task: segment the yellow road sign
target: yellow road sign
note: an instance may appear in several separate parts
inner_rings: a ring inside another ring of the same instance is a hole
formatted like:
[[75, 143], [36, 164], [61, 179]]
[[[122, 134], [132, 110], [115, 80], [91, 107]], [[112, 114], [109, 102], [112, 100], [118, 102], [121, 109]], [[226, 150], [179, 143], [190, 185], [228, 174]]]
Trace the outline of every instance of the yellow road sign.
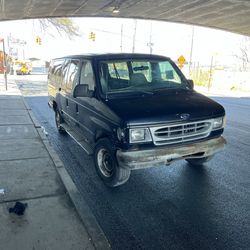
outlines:
[[182, 54], [178, 59], [178, 61], [179, 65], [183, 65], [186, 61], [186, 60]]

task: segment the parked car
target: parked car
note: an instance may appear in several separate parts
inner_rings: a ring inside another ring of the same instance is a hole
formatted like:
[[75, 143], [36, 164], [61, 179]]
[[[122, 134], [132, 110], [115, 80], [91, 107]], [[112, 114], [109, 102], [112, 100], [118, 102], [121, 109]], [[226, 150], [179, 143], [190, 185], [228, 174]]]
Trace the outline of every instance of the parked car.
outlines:
[[182, 73], [171, 59], [163, 56], [139, 54], [103, 54], [99, 55], [89, 55], [69, 56], [52, 60], [49, 71], [48, 80], [49, 106], [54, 110], [57, 129], [61, 133], [68, 132], [88, 154], [92, 154], [97, 172], [106, 185], [114, 187], [125, 183], [129, 178], [131, 170], [167, 165], [176, 160], [184, 159], [188, 161], [190, 165], [200, 165], [211, 159], [213, 155], [221, 150], [226, 142], [222, 135], [225, 123], [225, 110], [221, 105], [197, 92], [193, 88], [193, 80], [187, 80]]
[[31, 74], [32, 68], [32, 64], [30, 62], [20, 61], [15, 61], [13, 66], [13, 70], [15, 74], [20, 75], [27, 75]]

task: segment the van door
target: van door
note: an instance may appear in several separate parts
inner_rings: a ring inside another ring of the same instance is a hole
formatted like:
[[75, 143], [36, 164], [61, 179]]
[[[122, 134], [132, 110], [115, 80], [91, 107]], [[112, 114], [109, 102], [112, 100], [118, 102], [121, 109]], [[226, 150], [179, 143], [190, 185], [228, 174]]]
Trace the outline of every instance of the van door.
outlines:
[[[96, 98], [84, 97], [78, 97], [80, 98], [75, 98], [75, 102], [76, 101], [78, 106], [77, 107], [78, 112], [77, 115], [77, 119], [79, 128], [87, 141], [91, 143], [94, 139], [95, 131], [95, 123], [93, 123], [93, 118], [95, 121], [95, 117], [97, 114], [95, 111], [96, 102], [98, 102]], [[90, 90], [94, 91], [95, 89], [95, 80], [93, 71], [92, 66], [90, 61], [83, 61], [81, 69], [80, 78], [80, 84], [87, 84]]]
[[70, 125], [73, 128], [78, 123], [77, 120], [78, 106], [73, 97], [73, 90], [76, 85], [79, 84], [80, 68], [80, 60], [78, 59], [72, 59], [70, 62], [68, 69], [66, 85], [66, 97], [67, 111], [67, 115], [69, 119]]
[[59, 84], [57, 87], [57, 96], [56, 100], [58, 107], [59, 111], [60, 110], [64, 120], [66, 121], [64, 122], [68, 122], [67, 111], [67, 107], [66, 90], [66, 85], [68, 68], [70, 61], [71, 60], [67, 59], [63, 62], [65, 63], [62, 65], [60, 77], [58, 77], [58, 80], [57, 80]]
[[72, 91], [75, 85], [79, 83], [79, 78], [80, 60], [76, 59], [66, 60], [63, 70], [63, 81], [61, 91], [61, 104], [63, 113], [63, 117], [66, 122], [71, 126], [75, 126], [76, 116], [76, 105], [72, 97]]

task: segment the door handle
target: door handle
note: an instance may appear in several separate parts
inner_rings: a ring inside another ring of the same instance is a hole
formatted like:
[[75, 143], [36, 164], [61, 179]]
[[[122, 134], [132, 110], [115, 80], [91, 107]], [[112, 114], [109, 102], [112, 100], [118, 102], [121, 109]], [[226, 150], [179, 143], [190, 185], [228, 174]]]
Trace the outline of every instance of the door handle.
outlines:
[[79, 111], [78, 108], [78, 104], [76, 104], [75, 108], [76, 106], [76, 112], [78, 115]]

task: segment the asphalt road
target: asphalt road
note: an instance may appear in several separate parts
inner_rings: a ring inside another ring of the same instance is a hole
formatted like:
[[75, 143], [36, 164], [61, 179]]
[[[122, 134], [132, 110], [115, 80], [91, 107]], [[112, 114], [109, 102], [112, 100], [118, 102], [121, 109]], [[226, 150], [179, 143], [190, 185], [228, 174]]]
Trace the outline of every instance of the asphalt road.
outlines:
[[[29, 96], [30, 83], [20, 80], [22, 90], [28, 102], [37, 118], [48, 133], [49, 139], [65, 165], [74, 182], [88, 204], [111, 244], [113, 249], [216, 249], [250, 249], [250, 98], [212, 97], [226, 108], [227, 116], [227, 124], [224, 135], [228, 143], [225, 150], [217, 155], [206, 166], [199, 168], [192, 168], [184, 161], [180, 161], [168, 166], [137, 171], [132, 172], [130, 180], [124, 185], [113, 190], [106, 187], [97, 176], [92, 159], [68, 136], [59, 135], [55, 127], [54, 114], [47, 106], [47, 96], [40, 96], [42, 91], [38, 88], [32, 90], [32, 96]], [[44, 91], [44, 85], [40, 86]]]

